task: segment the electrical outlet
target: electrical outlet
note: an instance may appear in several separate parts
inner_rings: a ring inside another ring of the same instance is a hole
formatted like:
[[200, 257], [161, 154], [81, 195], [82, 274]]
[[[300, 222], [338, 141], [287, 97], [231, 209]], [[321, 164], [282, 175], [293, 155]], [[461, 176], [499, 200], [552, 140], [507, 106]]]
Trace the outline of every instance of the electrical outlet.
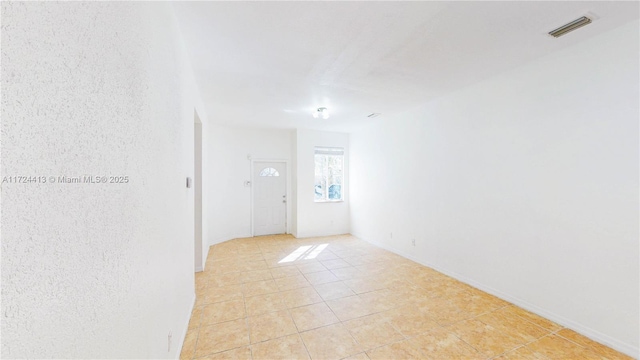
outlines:
[[416, 246], [416, 240], [414, 239], [412, 239], [412, 245], [415, 246]]
[[172, 340], [172, 331], [170, 331], [168, 335], [168, 352], [172, 351], [171, 350]]
[[391, 231], [390, 236], [391, 240], [393, 238], [393, 234]]

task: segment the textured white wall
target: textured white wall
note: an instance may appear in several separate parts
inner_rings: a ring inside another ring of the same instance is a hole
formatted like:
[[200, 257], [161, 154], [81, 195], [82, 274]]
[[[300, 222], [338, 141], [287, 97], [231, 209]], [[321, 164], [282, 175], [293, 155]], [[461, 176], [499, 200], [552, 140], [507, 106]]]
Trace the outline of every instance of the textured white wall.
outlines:
[[[298, 129], [296, 133], [296, 210], [295, 236], [300, 237], [323, 236], [350, 233], [349, 210], [349, 135], [344, 133], [328, 132]], [[315, 167], [314, 152], [316, 146], [341, 147], [345, 149], [345, 160], [344, 179], [345, 189], [343, 202], [321, 203], [314, 202], [314, 175]]]
[[[203, 220], [210, 231], [205, 239], [210, 245], [235, 238], [251, 236], [251, 188], [245, 186], [243, 182], [251, 180], [251, 161], [246, 157], [250, 154], [253, 159], [274, 159], [291, 160], [291, 130], [260, 129], [250, 128], [239, 128], [216, 125], [207, 130], [210, 137], [209, 146], [204, 150], [208, 156], [204, 166], [212, 173], [204, 183], [205, 192], [209, 194], [209, 202], [206, 215]], [[288, 209], [288, 224], [291, 224], [291, 207]], [[291, 184], [291, 175], [287, 174], [288, 180]]]
[[639, 285], [638, 140], [639, 98], [639, 23], [635, 21], [487, 81], [457, 92], [399, 116], [382, 118], [366, 129], [351, 134], [351, 226], [355, 235], [394, 250], [493, 292], [634, 356], [638, 356]]
[[[2, 358], [176, 358], [194, 300], [193, 190], [185, 188], [185, 176], [193, 176], [193, 134], [195, 87], [172, 14], [166, 3], [44, 3], [2, 3], [2, 176], [35, 176], [128, 175], [128, 184], [2, 184]], [[168, 352], [168, 332], [173, 332], [173, 348]]]

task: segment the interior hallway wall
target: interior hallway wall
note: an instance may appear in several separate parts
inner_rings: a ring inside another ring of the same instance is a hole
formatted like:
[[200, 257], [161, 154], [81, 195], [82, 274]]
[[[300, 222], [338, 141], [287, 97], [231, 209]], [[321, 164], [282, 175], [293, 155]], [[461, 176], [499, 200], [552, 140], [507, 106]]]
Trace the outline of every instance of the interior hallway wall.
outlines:
[[489, 291], [631, 355], [638, 356], [639, 322], [639, 222], [638, 199], [639, 165], [639, 22], [633, 22], [498, 76], [393, 117], [384, 117], [350, 136], [351, 172], [350, 196], [352, 233]]
[[[194, 174], [194, 110], [200, 101], [173, 15], [166, 3], [2, 2], [2, 176], [43, 176], [47, 183], [2, 183], [2, 358], [177, 358], [194, 300], [193, 189], [186, 189], [185, 178]], [[61, 178], [86, 176], [127, 176], [127, 183], [62, 183]], [[205, 123], [205, 113], [199, 108], [198, 113]]]
[[194, 266], [196, 272], [203, 271], [206, 260], [208, 245], [205, 245], [203, 239], [202, 206], [203, 202], [202, 191], [203, 186], [202, 165], [202, 123], [195, 112], [194, 133], [194, 176], [193, 180], [194, 198], [194, 245], [195, 249], [194, 258], [195, 263]]

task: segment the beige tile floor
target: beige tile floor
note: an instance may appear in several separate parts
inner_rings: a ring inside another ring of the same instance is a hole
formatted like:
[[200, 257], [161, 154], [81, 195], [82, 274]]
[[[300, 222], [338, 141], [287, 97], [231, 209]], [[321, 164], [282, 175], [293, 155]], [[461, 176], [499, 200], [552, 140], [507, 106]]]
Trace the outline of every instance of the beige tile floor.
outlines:
[[350, 235], [304, 239], [297, 239], [286, 235], [231, 240], [211, 247], [204, 272], [196, 274], [196, 302], [180, 359], [483, 359], [631, 359], [623, 355], [561, 326], [426, 267], [371, 245]]

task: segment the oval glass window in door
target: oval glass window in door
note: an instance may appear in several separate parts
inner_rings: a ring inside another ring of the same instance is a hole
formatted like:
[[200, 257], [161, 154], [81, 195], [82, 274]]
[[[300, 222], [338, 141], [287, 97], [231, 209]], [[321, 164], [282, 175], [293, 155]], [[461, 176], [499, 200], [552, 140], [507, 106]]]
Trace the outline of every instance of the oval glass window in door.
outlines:
[[279, 176], [279, 172], [275, 169], [270, 167], [266, 168], [264, 168], [259, 174], [259, 176], [263, 177], [266, 176]]

